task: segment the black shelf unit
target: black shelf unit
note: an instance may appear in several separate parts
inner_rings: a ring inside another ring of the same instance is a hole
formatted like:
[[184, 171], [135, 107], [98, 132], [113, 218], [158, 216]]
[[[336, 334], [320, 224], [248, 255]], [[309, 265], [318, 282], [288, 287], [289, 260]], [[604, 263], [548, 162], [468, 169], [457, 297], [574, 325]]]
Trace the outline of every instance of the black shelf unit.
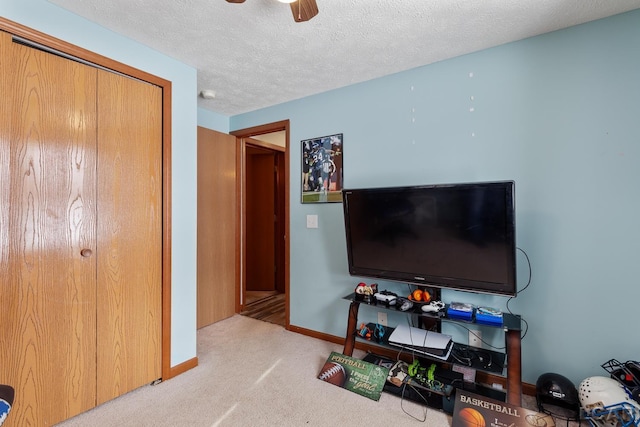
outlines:
[[[372, 338], [367, 339], [357, 335], [356, 340], [384, 347], [399, 352], [407, 354], [412, 354], [415, 358], [432, 360], [436, 362], [440, 362], [465, 366], [473, 369], [487, 372], [499, 375], [504, 375], [506, 355], [505, 353], [486, 349], [479, 349], [462, 344], [454, 342], [452, 352], [448, 359], [444, 360], [419, 352], [412, 352], [411, 350], [392, 345], [387, 340], [395, 328], [389, 327], [384, 327], [385, 331], [381, 339]], [[367, 323], [366, 326], [370, 329], [374, 329], [375, 323]]]
[[521, 331], [521, 319], [519, 315], [508, 313], [503, 313], [503, 325], [492, 325], [484, 323], [477, 323], [473, 320], [469, 321], [468, 320], [449, 318], [446, 316], [446, 312], [449, 305], [445, 304], [445, 309], [439, 313], [426, 313], [421, 310], [421, 304], [415, 304], [410, 310], [403, 312], [399, 310], [394, 306], [388, 306], [382, 303], [376, 303], [372, 297], [372, 302], [368, 303], [362, 300], [357, 300], [355, 292], [348, 295], [342, 298], [346, 300], [364, 305], [395, 312], [420, 316], [426, 319], [432, 319], [435, 321], [441, 321], [466, 324], [471, 326], [478, 325], [485, 327], [490, 327], [508, 330]]
[[[462, 363], [451, 355], [446, 361], [435, 358], [431, 360], [471, 367], [470, 368], [504, 376], [507, 378], [507, 402], [514, 405], [521, 406], [521, 394], [522, 390], [521, 377], [521, 317], [511, 313], [503, 313], [503, 325], [490, 325], [469, 320], [453, 319], [446, 316], [446, 307], [441, 313], [426, 313], [422, 311], [418, 303], [412, 309], [403, 312], [385, 304], [378, 303], [372, 298], [371, 302], [366, 302], [357, 298], [354, 292], [342, 298], [350, 302], [347, 330], [344, 347], [343, 354], [352, 356], [356, 340], [394, 350], [401, 351], [399, 347], [388, 344], [386, 339], [394, 328], [387, 327], [382, 340], [378, 342], [374, 339], [367, 340], [360, 337], [357, 332], [358, 324], [358, 313], [361, 305], [366, 306], [379, 310], [386, 310], [405, 314], [416, 317], [422, 322], [439, 325], [443, 322], [449, 322], [466, 325], [471, 327], [478, 326], [502, 329], [505, 334], [506, 352], [499, 352], [483, 349], [479, 350], [459, 343], [454, 343], [454, 351], [468, 351], [476, 352], [480, 351], [489, 355], [491, 363], [488, 363], [486, 357], [480, 358], [472, 358], [472, 364]], [[420, 353], [415, 355], [420, 358], [430, 358], [426, 355]]]

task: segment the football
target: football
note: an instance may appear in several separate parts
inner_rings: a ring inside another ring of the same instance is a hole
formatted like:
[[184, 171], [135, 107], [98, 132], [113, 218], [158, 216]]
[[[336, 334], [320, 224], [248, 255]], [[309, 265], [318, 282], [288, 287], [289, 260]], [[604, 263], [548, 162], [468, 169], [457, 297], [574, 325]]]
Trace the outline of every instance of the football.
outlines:
[[347, 374], [343, 366], [337, 363], [333, 362], [328, 362], [324, 364], [324, 365], [318, 376], [318, 378], [329, 383], [342, 387], [347, 379]]

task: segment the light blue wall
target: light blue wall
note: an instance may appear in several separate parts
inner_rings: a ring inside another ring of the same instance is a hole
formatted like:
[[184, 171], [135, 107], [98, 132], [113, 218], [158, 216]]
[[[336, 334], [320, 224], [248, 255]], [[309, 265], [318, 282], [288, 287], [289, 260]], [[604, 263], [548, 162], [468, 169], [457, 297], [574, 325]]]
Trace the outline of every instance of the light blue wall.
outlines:
[[66, 11], [44, 0], [1, 0], [0, 5], [0, 16], [150, 73], [172, 82], [172, 196], [173, 200], [172, 215], [172, 331], [171, 362], [172, 367], [196, 356], [196, 183], [196, 134], [197, 106], [196, 101], [197, 89], [196, 84], [197, 74], [195, 69], [105, 29]]
[[[607, 375], [600, 365], [613, 357], [621, 361], [640, 358], [640, 342], [636, 330], [640, 292], [636, 261], [640, 251], [640, 188], [640, 14], [639, 10], [499, 47], [231, 118], [231, 131], [285, 119], [291, 120], [291, 324], [338, 336], [345, 335], [348, 303], [342, 299], [360, 279], [348, 276], [341, 204], [300, 204], [300, 140], [335, 133], [344, 133], [344, 181], [347, 188], [512, 179], [516, 181], [517, 244], [531, 259], [533, 281], [509, 306], [513, 312], [521, 314], [529, 326], [523, 341], [523, 380], [533, 384], [543, 372], [559, 372], [577, 383], [591, 375]], [[445, 291], [442, 299], [488, 304], [505, 309], [506, 298]], [[525, 256], [518, 253], [519, 289], [523, 288], [529, 275]], [[306, 214], [319, 215], [319, 229], [306, 229]], [[383, 282], [386, 288], [405, 291], [406, 287]], [[466, 337], [466, 332], [451, 326], [451, 332]]]
[[197, 125], [203, 127], [225, 133], [229, 133], [229, 117], [201, 108], [198, 108]]
[[[2, 0], [0, 7], [2, 16], [173, 82], [173, 143], [172, 366], [196, 356], [195, 302], [196, 292], [196, 128], [198, 124], [225, 132], [290, 118], [291, 122], [292, 177], [300, 176], [300, 140], [335, 133], [345, 134], [345, 184], [349, 187], [377, 186], [503, 179], [516, 180], [518, 246], [528, 253], [533, 267], [533, 283], [509, 305], [513, 311], [522, 314], [530, 327], [523, 343], [523, 379], [532, 384], [543, 371], [561, 372], [577, 383], [583, 378], [605, 372], [598, 366], [610, 358], [637, 360], [640, 346], [634, 331], [639, 293], [634, 259], [640, 252], [640, 230], [635, 219], [640, 208], [639, 190], [640, 112], [640, 10], [281, 105], [226, 119], [196, 108], [196, 70], [91, 23], [42, 0]], [[340, 299], [360, 280], [348, 276], [341, 204], [300, 205], [300, 182], [293, 178], [291, 189], [291, 324], [341, 337], [345, 333], [348, 304]], [[507, 299], [447, 291], [443, 299], [479, 302], [504, 308]], [[319, 214], [319, 229], [305, 229], [305, 215]], [[520, 287], [527, 279], [527, 269], [523, 255], [518, 256]]]

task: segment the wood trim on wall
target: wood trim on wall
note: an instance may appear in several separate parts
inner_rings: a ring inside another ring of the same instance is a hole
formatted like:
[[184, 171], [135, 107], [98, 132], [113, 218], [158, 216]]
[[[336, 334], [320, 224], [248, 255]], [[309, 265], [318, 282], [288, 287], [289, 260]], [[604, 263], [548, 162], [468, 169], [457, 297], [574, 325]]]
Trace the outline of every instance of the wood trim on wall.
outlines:
[[236, 243], [235, 248], [236, 254], [235, 279], [236, 277], [235, 290], [235, 299], [236, 313], [240, 313], [243, 308], [242, 293], [243, 295], [242, 285], [244, 282], [244, 271], [243, 267], [244, 259], [244, 253], [243, 248], [245, 247], [246, 241], [243, 231], [244, 229], [245, 213], [243, 209], [244, 205], [244, 190], [246, 187], [246, 178], [244, 173], [245, 167], [246, 145], [239, 142], [243, 139], [236, 136], [236, 142], [238, 145], [236, 152], [236, 211], [238, 214], [238, 219], [236, 222]]
[[168, 86], [170, 88], [171, 82], [146, 72], [88, 50], [59, 39], [2, 17], [0, 17], [0, 30], [4, 31], [50, 48], [112, 70], [156, 85], [164, 88]]
[[[172, 262], [172, 213], [172, 140], [171, 136], [172, 126], [172, 91], [171, 82], [167, 82], [167, 86], [161, 86], [163, 90], [163, 176], [163, 216], [162, 295], [162, 377], [165, 381], [183, 372], [171, 368], [171, 357], [172, 301], [171, 297], [172, 285], [172, 272], [171, 268]], [[197, 366], [197, 356], [194, 365], [188, 369]]]
[[[162, 270], [162, 377], [165, 381], [183, 371], [171, 367], [171, 233], [171, 119], [172, 83], [167, 80], [90, 51], [2, 17], [0, 17], [0, 30], [97, 65], [134, 78], [162, 87], [163, 119], [162, 129], [163, 137], [162, 167], [163, 171], [163, 202]], [[181, 367], [186, 364], [192, 367], [197, 365], [197, 358], [177, 366]]]
[[247, 141], [248, 144], [254, 146], [268, 149], [274, 151], [282, 152], [286, 152], [286, 148], [272, 143], [253, 138], [248, 138]]
[[198, 366], [198, 358], [194, 357], [173, 367], [170, 368], [171, 371], [169, 376], [165, 377], [163, 374], [163, 380], [171, 378], [179, 375], [185, 372]]
[[[285, 329], [289, 329], [290, 309], [290, 237], [290, 183], [291, 179], [290, 172], [290, 120], [279, 121], [238, 130], [229, 133], [238, 139], [239, 147], [237, 161], [237, 171], [239, 172], [237, 182], [237, 195], [238, 193], [237, 207], [239, 214], [239, 220], [237, 226], [238, 248], [237, 287], [236, 306], [238, 313], [241, 309], [240, 295], [242, 292], [241, 285], [244, 281], [244, 272], [242, 268], [244, 241], [242, 225], [244, 218], [243, 206], [244, 190], [246, 183], [244, 171], [244, 161], [246, 154], [246, 139], [263, 134], [281, 131], [285, 131], [285, 138], [287, 145], [284, 152], [285, 172], [286, 177], [285, 184], [285, 210], [287, 217], [285, 224], [285, 236], [284, 249], [285, 253], [284, 268], [285, 293], [286, 297], [285, 304]], [[260, 140], [261, 144], [272, 145]], [[253, 141], [254, 146], [257, 141]]]
[[289, 135], [288, 131], [289, 125], [289, 120], [284, 120], [280, 121], [274, 122], [238, 130], [230, 132], [230, 134], [239, 137], [253, 137], [253, 136], [281, 131], [286, 131], [287, 142]]

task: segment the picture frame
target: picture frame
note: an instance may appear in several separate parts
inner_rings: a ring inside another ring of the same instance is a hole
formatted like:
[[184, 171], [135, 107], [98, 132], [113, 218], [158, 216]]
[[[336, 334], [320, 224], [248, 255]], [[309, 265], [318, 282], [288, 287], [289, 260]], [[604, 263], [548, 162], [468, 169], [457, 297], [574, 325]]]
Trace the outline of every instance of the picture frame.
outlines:
[[343, 176], [343, 133], [302, 140], [301, 143], [301, 203], [323, 203], [342, 202]]

